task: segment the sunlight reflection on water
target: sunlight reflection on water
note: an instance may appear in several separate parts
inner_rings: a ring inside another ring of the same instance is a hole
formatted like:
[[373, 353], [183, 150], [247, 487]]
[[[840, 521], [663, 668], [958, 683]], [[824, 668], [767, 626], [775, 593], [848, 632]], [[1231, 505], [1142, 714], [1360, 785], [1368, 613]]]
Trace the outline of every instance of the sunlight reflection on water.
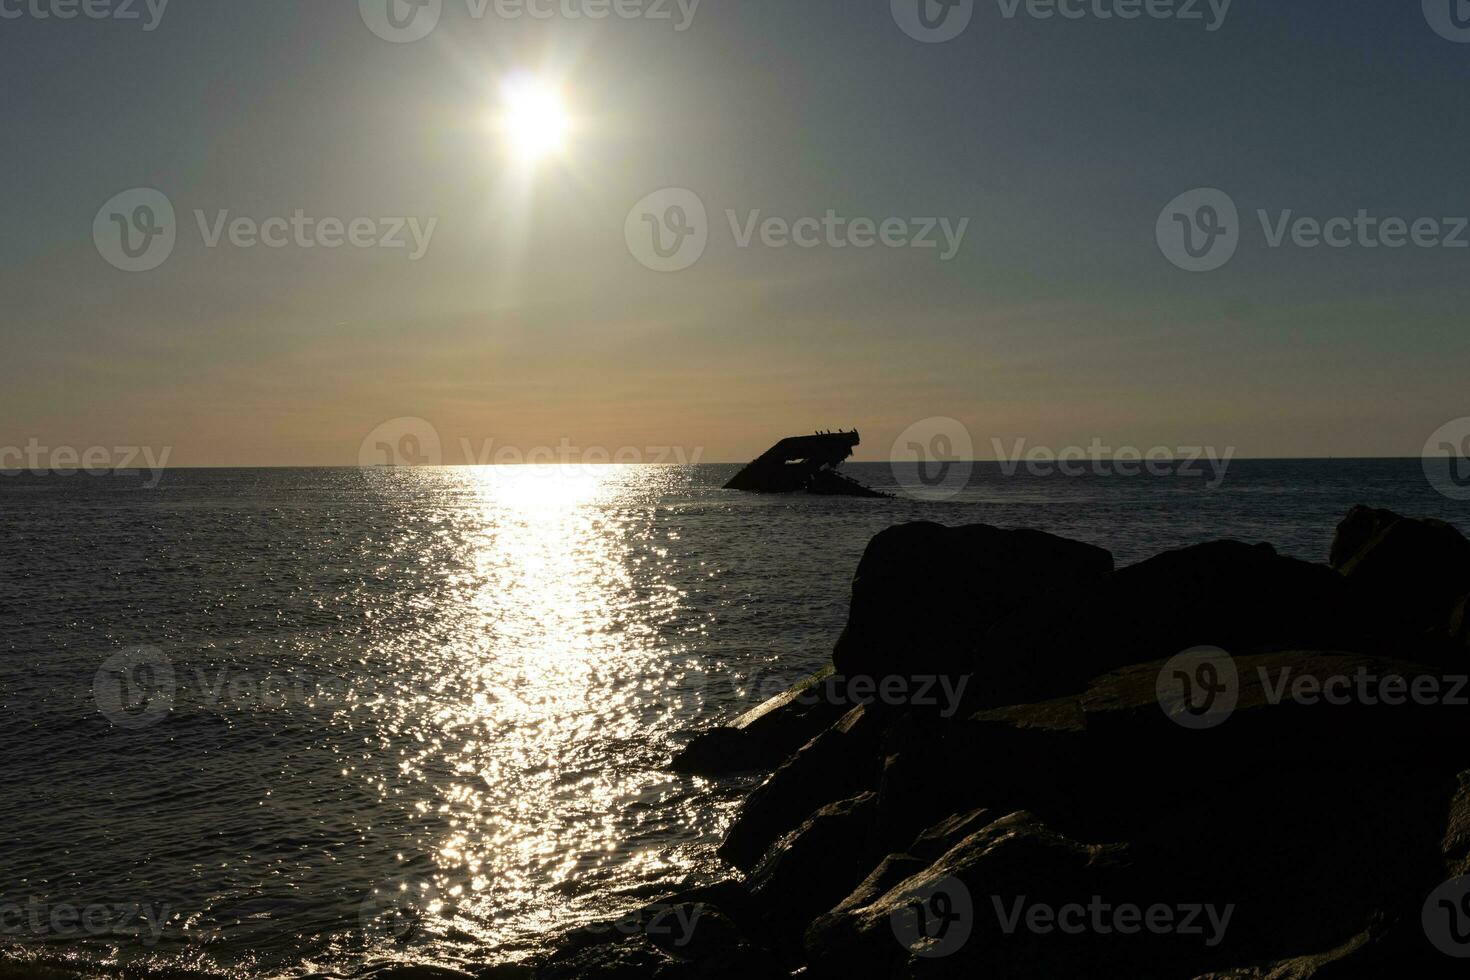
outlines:
[[[989, 467], [953, 502], [769, 497], [721, 491], [735, 467], [571, 466], [403, 470], [173, 471], [155, 492], [114, 481], [12, 478], [0, 482], [0, 519], [18, 560], [0, 563], [0, 611], [11, 617], [0, 662], [0, 738], [8, 748], [7, 788], [0, 805], [10, 847], [0, 848], [0, 900], [166, 904], [168, 927], [156, 948], [113, 936], [65, 942], [0, 936], [0, 953], [240, 976], [339, 974], [385, 960], [474, 964], [522, 957], [564, 926], [617, 914], [719, 871], [712, 851], [749, 781], [707, 781], [668, 773], [669, 756], [698, 729], [730, 719], [826, 662], [845, 618], [853, 568], [873, 533], [908, 519], [1036, 527], [1113, 548], [1121, 563], [1218, 536], [1275, 541], [1284, 552], [1321, 560], [1342, 513], [1359, 501], [1454, 521], [1464, 515], [1426, 484], [1417, 461], [1244, 462], [1217, 494], [1172, 481], [1008, 479]], [[184, 688], [156, 727], [127, 731], [101, 717], [91, 689], [100, 664], [122, 649], [146, 644], [166, 653]], [[233, 682], [276, 677], [307, 693], [286, 701], [235, 696]], [[855, 466], [856, 477], [892, 487], [888, 467]]]
[[[537, 466], [371, 473], [387, 500], [448, 494], [456, 500], [434, 536], [453, 553], [449, 596], [433, 611], [437, 629], [450, 639], [430, 652], [409, 646], [383, 652], [413, 687], [432, 694], [374, 702], [371, 725], [390, 736], [378, 748], [392, 757], [399, 784], [374, 783], [376, 792], [417, 796], [416, 811], [432, 816], [439, 835], [418, 840], [431, 859], [434, 884], [450, 899], [440, 911], [454, 922], [426, 923], [424, 929], [446, 937], [458, 929], [481, 945], [508, 945], [573, 916], [582, 882], [603, 880], [619, 865], [643, 878], [675, 880], [696, 869], [693, 851], [629, 844], [643, 815], [676, 790], [674, 778], [656, 769], [617, 763], [597, 747], [631, 746], [651, 724], [667, 725], [677, 705], [663, 686], [679, 676], [649, 677], [650, 662], [671, 652], [658, 644], [661, 631], [687, 612], [653, 525], [654, 503], [674, 474], [654, 468], [612, 466]], [[706, 822], [698, 812], [668, 813], [660, 821], [683, 817], [696, 825]], [[400, 548], [422, 548], [421, 541], [404, 540]], [[596, 902], [586, 915], [607, 912]]]

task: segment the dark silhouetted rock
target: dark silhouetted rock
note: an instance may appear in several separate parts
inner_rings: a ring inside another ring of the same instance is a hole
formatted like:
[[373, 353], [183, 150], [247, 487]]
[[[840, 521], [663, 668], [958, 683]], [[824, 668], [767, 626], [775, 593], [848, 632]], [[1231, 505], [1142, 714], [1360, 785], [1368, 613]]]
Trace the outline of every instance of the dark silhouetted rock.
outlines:
[[1331, 551], [1331, 563], [1385, 619], [1409, 635], [1429, 633], [1440, 637], [1464, 633], [1464, 603], [1470, 591], [1470, 542], [1455, 528], [1441, 521], [1404, 518], [1390, 511], [1356, 506], [1338, 527]]
[[722, 909], [700, 902], [671, 902], [654, 904], [615, 921], [577, 929], [561, 938], [555, 953], [537, 967], [536, 980], [603, 980], [650, 977], [666, 980], [696, 980], [707, 977], [725, 980], [776, 978], [786, 975], [779, 962], [762, 944], [754, 943]]
[[1093, 585], [1113, 570], [1113, 556], [1103, 549], [1032, 530], [1003, 530], [983, 524], [951, 528], [931, 523], [912, 523], [885, 529], [869, 542], [854, 578], [848, 622], [834, 650], [834, 664], [839, 675], [912, 676], [965, 674], [982, 666], [976, 659], [986, 629], [1046, 595]]
[[785, 692], [772, 698], [743, 715], [727, 727], [712, 729], [697, 736], [672, 760], [673, 771], [710, 776], [776, 768], [805, 744], [836, 722], [853, 706], [830, 696], [823, 686], [832, 671], [828, 669], [803, 680]]
[[[990, 896], [1025, 896], [1029, 902], [1058, 906], [1103, 894], [1121, 895], [1122, 872], [1130, 860], [1125, 846], [1086, 845], [1058, 835], [1028, 813], [1018, 811], [970, 835], [920, 873], [906, 879], [864, 907], [843, 909], [816, 919], [806, 934], [809, 968], [814, 977], [896, 977], [912, 975], [918, 963], [929, 968], [923, 975], [985, 976], [989, 977], [1096, 976], [1096, 939], [1037, 935], [1022, 931], [1010, 936], [1002, 934]], [[926, 960], [912, 957], [900, 940], [894, 925], [937, 892], [950, 896], [954, 913], [964, 918], [956, 927], [969, 930], [969, 938], [948, 955]], [[958, 880], [966, 887], [963, 893], [948, 887], [948, 880]]]
[[812, 918], [837, 906], [861, 881], [868, 868], [881, 857], [874, 847], [873, 830], [877, 797], [871, 790], [859, 796], [825, 806], [775, 844], [750, 873], [747, 884], [763, 911], [773, 931], [799, 948], [802, 933]]
[[675, 772], [712, 776], [762, 769], [757, 747], [745, 731], [731, 727], [718, 727], [700, 733], [672, 760], [671, 767]]
[[874, 788], [878, 779], [877, 740], [881, 733], [870, 713], [861, 707], [852, 709], [838, 723], [806, 745], [749, 796], [719, 849], [719, 856], [741, 870], [750, 870], [778, 839], [792, 831], [823, 806]]
[[986, 634], [982, 644], [982, 665], [966, 691], [967, 705], [976, 708], [1045, 700], [1084, 689], [1090, 679], [1123, 666], [1166, 658], [1198, 646], [1217, 646], [1238, 655], [1293, 649], [1381, 650], [1389, 646], [1380, 623], [1354, 597], [1354, 591], [1328, 567], [1279, 556], [1270, 545], [1220, 541], [1168, 552], [1118, 571], [1100, 583], [1017, 612]]

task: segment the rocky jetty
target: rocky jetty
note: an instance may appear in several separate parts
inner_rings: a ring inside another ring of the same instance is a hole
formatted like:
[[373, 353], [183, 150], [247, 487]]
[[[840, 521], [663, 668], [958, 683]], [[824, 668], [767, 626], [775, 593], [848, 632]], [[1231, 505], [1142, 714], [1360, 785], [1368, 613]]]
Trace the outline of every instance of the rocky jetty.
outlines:
[[1340, 524], [1327, 565], [1294, 560], [1265, 545], [1220, 541], [1175, 551], [1117, 570], [1107, 551], [1040, 532], [908, 523], [875, 536], [855, 573], [848, 624], [835, 645], [833, 669], [686, 748], [674, 768], [702, 774], [770, 770], [738, 814], [718, 852], [732, 872], [724, 884], [672, 897], [632, 916], [633, 928], [570, 935], [535, 973], [541, 977], [1049, 978], [1070, 976], [1204, 980], [1464, 977], [1470, 966], [1470, 740], [1469, 541], [1450, 525], [1357, 507]]

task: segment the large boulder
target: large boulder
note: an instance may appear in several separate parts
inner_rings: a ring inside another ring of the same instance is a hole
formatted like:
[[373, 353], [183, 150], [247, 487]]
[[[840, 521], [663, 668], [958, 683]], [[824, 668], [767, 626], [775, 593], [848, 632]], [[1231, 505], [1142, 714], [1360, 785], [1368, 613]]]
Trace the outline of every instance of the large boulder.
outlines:
[[1454, 637], [1462, 642], [1465, 631], [1465, 602], [1470, 593], [1470, 542], [1454, 527], [1438, 520], [1405, 518], [1391, 511], [1355, 506], [1337, 528], [1329, 563], [1348, 580], [1379, 615], [1409, 636], [1428, 634], [1433, 638]]
[[676, 900], [647, 906], [617, 920], [585, 926], [561, 937], [556, 950], [536, 967], [535, 980], [619, 980], [650, 977], [660, 980], [737, 980], [785, 977], [779, 961], [764, 944], [756, 942], [723, 909], [708, 903]]
[[1269, 545], [1219, 541], [1164, 553], [1116, 572], [1099, 583], [1025, 607], [992, 628], [981, 641], [981, 666], [966, 689], [966, 705], [975, 708], [1040, 701], [1083, 690], [1090, 679], [1124, 666], [1166, 658], [1198, 646], [1216, 646], [1241, 655], [1295, 649], [1383, 650], [1388, 643], [1380, 624], [1359, 603], [1345, 581], [1328, 567], [1281, 556]]
[[[1366, 977], [1396, 961], [1415, 964], [1416, 976], [1442, 976], [1441, 955], [1427, 946], [1418, 924], [1421, 905], [1438, 883], [1465, 872], [1470, 852], [1470, 776], [1461, 774], [1467, 705], [1400, 695], [1432, 677], [1441, 695], [1466, 694], [1459, 677], [1425, 666], [1348, 653], [1286, 651], [1235, 659], [1231, 708], [1200, 729], [1178, 724], [1173, 703], [1159, 694], [1175, 673], [1169, 661], [1129, 667], [1095, 680], [1083, 694], [1040, 704], [993, 709], [901, 744], [892, 741], [879, 798], [880, 824], [899, 845], [850, 897], [811, 926], [807, 941], [813, 977], [839, 976], [865, 961], [875, 977], [1105, 975], [1179, 977]], [[998, 931], [995, 902], [1086, 901], [1095, 893], [1115, 903], [1236, 906], [1227, 935], [1211, 947], [1176, 936], [1038, 935]], [[978, 933], [952, 955], [932, 959], [896, 945], [893, 918], [917, 894], [951, 876], [969, 886]], [[1030, 814], [986, 826], [932, 861], [921, 854], [986, 820], [985, 811], [962, 812], [969, 805]], [[930, 828], [903, 842], [903, 832], [927, 820]], [[1116, 857], [1102, 876], [1094, 857]]]
[[[923, 871], [904, 880], [864, 906], [845, 904], [815, 920], [806, 933], [809, 971], [813, 977], [902, 977], [916, 974], [942, 976], [1039, 977], [1096, 975], [1096, 942], [1067, 942], [1068, 937], [1003, 932], [992, 898], [1001, 898], [1002, 907], [1011, 907], [1013, 896], [1058, 906], [1079, 900], [1084, 906], [1094, 894], [1121, 895], [1122, 875], [1130, 861], [1126, 848], [1115, 845], [1087, 845], [1057, 834], [1029, 813], [1017, 812], [995, 821], [965, 838]], [[937, 918], [954, 916], [952, 926], [923, 923], [919, 910], [930, 908]], [[1143, 974], [1109, 973], [1114, 976]]]
[[877, 746], [881, 733], [872, 714], [860, 706], [851, 710], [835, 725], [804, 746], [751, 794], [741, 809], [718, 851], [720, 857], [741, 870], [750, 870], [777, 840], [794, 830], [820, 808], [876, 787], [878, 775]]
[[717, 776], [740, 772], [768, 770], [776, 768], [805, 744], [836, 722], [853, 706], [830, 694], [830, 668], [803, 680], [742, 715], [729, 725], [715, 728], [700, 733], [674, 757], [670, 768], [677, 772], [707, 776]]
[[963, 675], [975, 669], [980, 638], [989, 627], [1042, 596], [1094, 584], [1113, 569], [1113, 557], [1104, 549], [1033, 530], [1004, 530], [984, 524], [949, 528], [932, 523], [911, 523], [885, 529], [870, 541], [855, 573], [848, 621], [832, 655], [838, 675], [906, 676]]
[[876, 851], [872, 829], [877, 807], [877, 795], [870, 790], [854, 798], [827, 805], [770, 848], [746, 881], [772, 932], [798, 952], [803, 929], [814, 917], [835, 907], [859, 884], [867, 870], [882, 856]]

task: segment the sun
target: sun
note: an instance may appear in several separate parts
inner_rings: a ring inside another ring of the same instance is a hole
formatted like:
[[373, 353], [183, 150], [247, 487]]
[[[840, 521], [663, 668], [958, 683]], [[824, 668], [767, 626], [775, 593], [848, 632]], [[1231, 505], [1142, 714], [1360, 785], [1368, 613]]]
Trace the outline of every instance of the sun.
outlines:
[[528, 75], [516, 75], [502, 85], [499, 119], [499, 130], [510, 151], [525, 163], [536, 163], [561, 153], [565, 148], [571, 126], [571, 120], [562, 94], [558, 87], [544, 80]]

